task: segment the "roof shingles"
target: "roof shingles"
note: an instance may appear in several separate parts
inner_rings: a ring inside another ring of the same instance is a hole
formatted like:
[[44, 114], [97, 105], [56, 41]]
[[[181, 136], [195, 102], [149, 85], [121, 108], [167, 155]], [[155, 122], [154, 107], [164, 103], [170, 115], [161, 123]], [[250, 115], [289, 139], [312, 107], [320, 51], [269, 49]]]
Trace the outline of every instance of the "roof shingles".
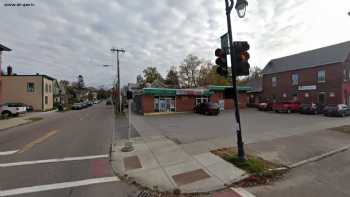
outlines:
[[288, 71], [296, 70], [330, 64], [342, 62], [345, 62], [350, 52], [350, 41], [345, 42], [325, 47], [296, 54], [284, 57], [271, 60], [265, 67], [262, 73], [265, 74], [270, 74]]

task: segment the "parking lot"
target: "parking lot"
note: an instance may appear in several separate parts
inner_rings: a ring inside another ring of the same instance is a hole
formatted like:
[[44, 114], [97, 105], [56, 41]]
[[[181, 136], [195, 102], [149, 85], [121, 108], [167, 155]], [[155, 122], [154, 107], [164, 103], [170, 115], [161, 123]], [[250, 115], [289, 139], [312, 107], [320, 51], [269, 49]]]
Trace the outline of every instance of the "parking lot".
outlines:
[[[192, 113], [167, 115], [153, 116], [147, 116], [133, 115], [133, 123], [135, 127], [142, 136], [163, 135], [181, 144], [185, 144], [218, 138], [225, 138], [234, 140], [233, 133], [233, 122], [234, 118], [232, 110], [228, 110], [221, 113], [217, 116], [205, 116]], [[262, 112], [251, 108], [241, 110], [242, 130], [245, 143], [251, 143], [306, 133], [321, 130], [332, 127], [350, 123], [350, 117], [341, 118], [327, 117], [320, 115], [305, 115], [297, 113], [290, 114], [270, 112]]]

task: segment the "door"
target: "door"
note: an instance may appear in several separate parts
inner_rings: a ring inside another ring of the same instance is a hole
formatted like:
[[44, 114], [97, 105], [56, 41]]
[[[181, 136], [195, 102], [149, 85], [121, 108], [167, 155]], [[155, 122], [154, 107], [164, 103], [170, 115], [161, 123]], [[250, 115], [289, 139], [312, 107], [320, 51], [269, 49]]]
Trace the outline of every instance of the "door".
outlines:
[[318, 103], [322, 105], [324, 105], [326, 102], [326, 93], [322, 93], [324, 92], [320, 93], [319, 92], [318, 99]]

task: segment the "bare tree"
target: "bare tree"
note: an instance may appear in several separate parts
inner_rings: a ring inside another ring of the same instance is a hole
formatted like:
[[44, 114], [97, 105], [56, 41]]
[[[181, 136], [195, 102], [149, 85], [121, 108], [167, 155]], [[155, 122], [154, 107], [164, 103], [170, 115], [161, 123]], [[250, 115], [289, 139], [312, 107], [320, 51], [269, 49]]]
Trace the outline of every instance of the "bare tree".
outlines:
[[183, 65], [182, 63], [179, 67], [180, 71], [179, 72], [181, 80], [184, 86], [190, 88], [199, 86], [198, 85], [198, 79], [197, 81], [198, 74], [199, 70], [198, 72], [199, 67], [202, 63], [202, 61], [196, 56], [189, 54], [184, 60]]

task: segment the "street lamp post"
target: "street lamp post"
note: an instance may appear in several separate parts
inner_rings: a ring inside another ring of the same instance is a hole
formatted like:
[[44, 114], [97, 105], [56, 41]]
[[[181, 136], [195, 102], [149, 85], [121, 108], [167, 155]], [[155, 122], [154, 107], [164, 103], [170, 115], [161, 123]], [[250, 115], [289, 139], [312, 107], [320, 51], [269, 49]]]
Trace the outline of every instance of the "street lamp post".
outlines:
[[122, 108], [120, 96], [120, 75], [119, 58], [119, 53], [125, 53], [125, 51], [126, 50], [122, 49], [115, 48], [114, 47], [109, 50], [114, 54], [116, 53], [117, 57], [116, 62], [117, 60], [117, 89], [116, 87], [117, 91], [117, 104], [118, 102], [117, 112], [122, 112]]
[[[240, 115], [238, 103], [238, 95], [236, 79], [237, 78], [236, 73], [235, 59], [236, 59], [234, 51], [232, 32], [231, 21], [230, 15], [233, 8], [234, 4], [233, 0], [230, 0], [229, 4], [229, 0], [225, 0], [226, 13], [227, 19], [227, 24], [229, 40], [230, 54], [231, 63], [232, 79], [232, 85], [234, 93], [233, 97], [235, 109], [235, 120], [234, 125], [236, 125], [235, 130], [236, 130], [237, 140], [238, 156], [240, 160], [245, 160], [244, 143], [243, 143], [241, 127]], [[249, 3], [245, 0], [237, 0], [235, 8], [239, 17], [242, 18], [245, 16], [246, 7]]]

